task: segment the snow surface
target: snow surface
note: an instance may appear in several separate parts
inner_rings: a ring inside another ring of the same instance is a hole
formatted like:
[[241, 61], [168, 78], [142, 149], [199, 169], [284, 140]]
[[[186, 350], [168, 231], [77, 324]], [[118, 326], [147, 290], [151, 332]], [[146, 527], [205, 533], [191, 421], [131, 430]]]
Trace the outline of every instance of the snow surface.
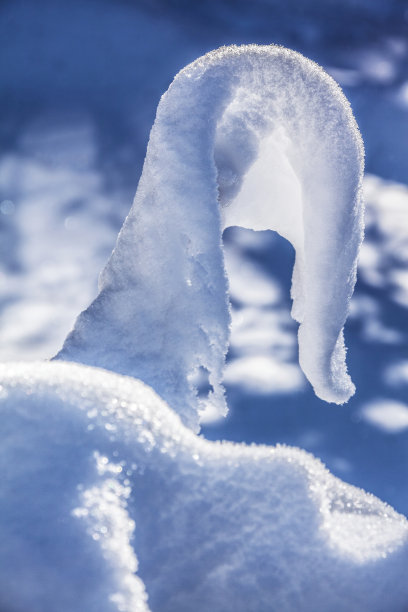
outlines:
[[168, 611], [201, 612], [231, 610], [246, 612], [250, 609], [261, 611], [280, 610], [402, 610], [408, 598], [408, 584], [405, 577], [408, 554], [408, 521], [378, 499], [333, 477], [315, 457], [296, 448], [251, 446], [206, 441], [188, 429], [154, 391], [138, 380], [79, 364], [54, 362], [0, 365], [1, 456], [6, 472], [0, 483], [1, 495], [0, 603], [2, 611], [26, 610], [43, 612]]
[[[367, 231], [361, 254], [358, 279], [345, 332], [350, 372], [358, 390], [346, 406], [326, 405], [315, 396], [297, 364], [297, 326], [290, 318], [289, 294], [293, 252], [289, 244], [274, 233], [229, 228], [223, 233], [232, 305], [232, 333], [224, 380], [228, 397], [229, 417], [202, 426], [206, 438], [301, 446], [322, 459], [334, 474], [379, 496], [408, 515], [408, 428], [388, 432], [383, 425], [396, 420], [382, 410], [382, 423], [365, 420], [363, 407], [376, 405], [404, 408], [407, 404], [407, 297], [408, 177], [408, 17], [405, 1], [337, 2], [318, 0], [299, 2], [265, 2], [261, 0], [158, 0], [133, 3], [108, 0], [39, 0], [32, 4], [21, 0], [3, 0], [0, 9], [2, 95], [0, 99], [0, 205], [0, 269], [0, 360], [46, 358], [57, 352], [75, 317], [96, 294], [96, 277], [113, 246], [135, 190], [159, 97], [179, 69], [212, 48], [231, 43], [278, 43], [297, 50], [318, 62], [340, 83], [352, 105], [365, 141], [368, 176], [364, 179]], [[286, 386], [274, 387], [259, 357], [268, 360]], [[47, 539], [39, 539], [32, 570], [39, 574]], [[408, 604], [393, 600], [391, 588], [384, 610], [405, 610]], [[75, 573], [76, 559], [74, 555], [68, 568], [70, 577]], [[2, 460], [3, 475], [8, 475], [10, 463]], [[257, 283], [252, 285], [248, 275], [255, 270]], [[334, 609], [330, 599], [320, 609]], [[236, 373], [235, 364], [244, 363], [248, 364]], [[306, 588], [315, 587], [312, 575]], [[59, 490], [55, 484], [55, 500], [60, 499]], [[22, 495], [22, 505], [33, 503]], [[86, 499], [74, 508], [85, 508]], [[253, 579], [246, 574], [240, 582]]]
[[149, 384], [196, 430], [198, 426], [198, 403], [193, 376], [201, 368], [206, 368], [210, 390], [208, 401], [221, 415], [226, 413], [222, 378], [229, 333], [229, 302], [221, 242], [221, 230], [231, 225], [259, 230], [274, 229], [293, 243], [296, 253], [292, 287], [293, 317], [301, 323], [299, 330], [299, 360], [317, 395], [329, 402], [344, 403], [355, 391], [346, 369], [343, 329], [356, 278], [356, 260], [363, 233], [363, 213], [361, 189], [363, 166], [363, 145], [349, 106], [339, 87], [320, 67], [295, 52], [275, 46], [226, 46], [199, 59], [179, 73], [161, 100], [149, 142], [143, 171], [134, 202], [109, 261], [100, 277], [100, 295], [78, 319], [57, 358], [100, 366], [137, 377]]

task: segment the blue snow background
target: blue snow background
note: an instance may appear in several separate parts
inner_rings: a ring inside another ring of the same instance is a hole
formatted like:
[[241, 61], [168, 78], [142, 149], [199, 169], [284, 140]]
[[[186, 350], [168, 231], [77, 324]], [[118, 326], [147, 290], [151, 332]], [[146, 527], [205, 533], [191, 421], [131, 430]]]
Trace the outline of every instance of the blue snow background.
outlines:
[[[253, 357], [270, 357], [285, 365], [276, 375], [276, 385], [255, 384], [242, 372], [225, 376], [230, 413], [224, 421], [207, 421], [201, 432], [207, 438], [271, 444], [282, 443], [299, 446], [320, 457], [334, 474], [375, 494], [408, 516], [408, 335], [408, 278], [408, 190], [408, 3], [396, 0], [74, 0], [68, 3], [57, 0], [3, 0], [0, 7], [0, 360], [48, 358], [58, 350], [79, 312], [97, 292], [97, 275], [115, 243], [116, 235], [129, 209], [138, 182], [150, 129], [160, 97], [181, 67], [218, 46], [236, 43], [280, 44], [295, 49], [322, 65], [341, 85], [352, 106], [366, 146], [366, 169], [369, 175], [372, 203], [366, 238], [370, 256], [365, 258], [365, 273], [360, 274], [346, 331], [349, 370], [358, 390], [346, 406], [328, 405], [316, 397], [296, 365], [296, 325], [290, 318], [290, 281], [293, 258], [292, 246], [275, 234], [228, 229], [224, 238], [236, 279], [235, 289], [231, 271], [231, 303], [236, 317], [229, 356], [229, 366], [243, 359], [256, 368]], [[390, 430], [383, 415], [380, 420], [366, 418], [370, 405], [399, 406]], [[395, 212], [397, 202], [399, 241], [386, 232], [388, 210]], [[240, 268], [248, 270], [243, 285], [239, 284]], [[251, 270], [255, 271], [256, 290], [250, 287]], [[241, 340], [250, 316], [248, 336]], [[375, 215], [381, 199], [381, 215]]]

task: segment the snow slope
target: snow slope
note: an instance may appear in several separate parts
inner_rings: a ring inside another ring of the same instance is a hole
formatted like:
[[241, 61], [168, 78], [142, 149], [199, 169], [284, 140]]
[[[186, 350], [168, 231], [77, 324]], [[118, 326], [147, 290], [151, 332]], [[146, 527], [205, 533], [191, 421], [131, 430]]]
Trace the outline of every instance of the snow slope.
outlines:
[[103, 612], [108, 611], [200, 611], [232, 609], [237, 611], [296, 610], [403, 610], [408, 597], [408, 584], [405, 578], [408, 553], [408, 527], [405, 518], [374, 497], [333, 477], [315, 457], [295, 448], [240, 445], [205, 441], [183, 426], [177, 415], [149, 388], [138, 380], [94, 368], [62, 362], [2, 365], [0, 407], [2, 425], [0, 453], [7, 472], [0, 485], [3, 502], [0, 516], [1, 550], [0, 602], [2, 610]]

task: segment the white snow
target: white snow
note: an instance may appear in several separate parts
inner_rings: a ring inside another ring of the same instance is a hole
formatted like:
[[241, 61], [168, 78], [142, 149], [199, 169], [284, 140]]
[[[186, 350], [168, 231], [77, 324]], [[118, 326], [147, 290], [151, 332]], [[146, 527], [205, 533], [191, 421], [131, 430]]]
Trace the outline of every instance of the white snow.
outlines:
[[274, 229], [291, 241], [297, 253], [292, 285], [293, 315], [299, 322], [299, 362], [319, 398], [343, 404], [355, 391], [346, 369], [343, 329], [356, 276], [356, 256], [363, 234], [361, 186], [364, 149], [349, 105], [338, 86], [320, 67], [296, 53], [277, 46], [225, 47], [200, 58], [179, 73], [161, 101], [151, 133], [144, 167], [132, 209], [120, 233], [117, 245], [100, 278], [100, 295], [80, 316], [57, 357], [134, 375], [151, 385], [194, 430], [198, 428], [198, 411], [205, 402], [197, 400], [192, 374], [201, 367], [208, 371], [211, 390], [206, 401], [222, 414], [226, 412], [222, 379], [229, 334], [229, 304], [221, 241], [221, 229], [233, 225], [256, 229]]
[[392, 387], [397, 388], [408, 384], [408, 360], [403, 360], [399, 362], [392, 364], [388, 366], [384, 373], [384, 378], [387, 383]]
[[262, 355], [249, 355], [235, 359], [226, 367], [225, 378], [226, 383], [243, 387], [258, 394], [281, 393], [293, 392], [302, 388], [304, 384], [304, 378], [300, 370], [293, 363], [285, 363], [285, 361], [276, 357], [260, 354]]
[[272, 608], [291, 612], [295, 610], [379, 611], [403, 609], [407, 599], [408, 526], [406, 519], [371, 495], [337, 480], [316, 458], [296, 448], [239, 445], [206, 441], [189, 430], [155, 392], [138, 380], [79, 364], [54, 362], [1, 365], [0, 417], [2, 422], [0, 451], [4, 473], [0, 483], [2, 510], [0, 517], [0, 601], [2, 610], [40, 610], [44, 612], [131, 612], [152, 610], [188, 612], [233, 611], [268, 611]]
[[96, 167], [96, 139], [89, 116], [78, 115], [42, 117], [26, 125], [16, 153], [2, 155], [0, 159], [0, 192], [7, 193], [11, 200], [5, 200], [0, 207], [1, 219], [6, 226], [2, 231], [0, 274], [3, 305], [0, 315], [1, 338], [0, 360], [20, 359], [23, 352], [25, 360], [50, 356], [62, 342], [69, 328], [69, 322], [98, 293], [94, 269], [102, 266], [112, 247], [114, 238], [111, 226], [114, 215], [114, 201], [103, 192], [105, 188], [103, 179]]
[[[226, 268], [230, 286], [232, 330], [225, 375], [231, 417], [203, 430], [206, 437], [298, 445], [323, 458], [333, 472], [385, 499], [403, 513], [408, 514], [407, 471], [408, 428], [403, 426], [407, 403], [408, 210], [407, 169], [408, 48], [403, 3], [359, 0], [312, 2], [247, 0], [188, 3], [165, 0], [139, 3], [83, 0], [66, 3], [44, 0], [34, 3], [11, 0], [1, 3], [0, 29], [2, 34], [0, 150], [0, 360], [47, 358], [58, 350], [77, 313], [96, 296], [96, 276], [112, 248], [135, 187], [158, 100], [178, 69], [211, 48], [229, 42], [274, 41], [299, 50], [319, 62], [345, 88], [365, 138], [369, 174], [364, 180], [368, 230], [359, 261], [360, 275], [346, 332], [350, 371], [359, 391], [346, 407], [326, 406], [314, 396], [297, 364], [296, 324], [289, 317], [289, 269], [293, 251], [276, 233], [229, 228], [226, 233]], [[313, 590], [325, 588], [310, 556], [290, 569], [293, 557], [300, 559], [306, 531], [314, 532], [313, 516], [305, 511], [297, 549], [297, 536], [258, 539], [259, 564], [251, 564], [243, 538], [272, 533], [267, 517], [287, 510], [290, 491], [275, 472], [271, 488], [280, 494], [271, 510], [260, 505], [273, 499], [264, 469], [252, 473], [257, 499], [245, 501], [248, 521], [235, 520], [242, 500], [242, 487], [233, 502], [228, 480], [219, 494], [214, 514], [205, 502], [191, 509], [190, 500], [204, 488], [197, 472], [180, 491], [179, 516], [167, 530], [156, 530], [162, 544], [155, 565], [147, 569], [158, 585], [153, 588], [144, 569], [139, 534], [158, 509], [176, 508], [176, 490], [184, 473], [154, 497], [142, 521], [131, 516], [135, 485], [124, 481], [136, 465], [125, 465], [115, 421], [90, 422], [100, 410], [89, 407], [86, 421], [79, 423], [78, 408], [64, 407], [52, 396], [48, 405], [33, 379], [28, 395], [13, 404], [18, 390], [10, 390], [10, 417], [2, 418], [1, 584], [0, 605], [1, 612], [76, 610], [146, 609], [142, 583], [134, 579], [135, 564], [149, 594], [156, 593], [180, 570], [176, 583], [189, 610], [235, 606], [258, 610], [258, 599], [282, 579], [295, 588], [280, 609], [306, 610]], [[336, 602], [330, 585], [348, 581], [342, 571], [326, 573], [327, 597], [311, 604], [311, 610], [376, 609], [398, 612], [407, 608], [408, 597], [400, 591], [407, 582], [406, 555], [402, 550], [398, 563], [395, 552], [370, 564], [370, 571], [383, 586], [389, 578], [388, 593], [373, 604], [366, 574], [355, 591], [352, 577], [345, 602]], [[382, 518], [370, 521], [371, 534], [361, 531], [355, 511], [347, 518], [333, 511], [322, 534], [334, 543], [333, 555], [355, 554], [358, 577], [367, 563], [365, 545], [385, 555], [385, 540], [399, 539], [398, 522], [389, 521], [392, 537]], [[295, 202], [300, 191], [282, 152], [286, 138], [279, 132], [281, 147], [261, 141], [262, 155], [277, 156], [270, 193], [275, 199], [286, 189]], [[193, 603], [187, 591], [201, 582], [195, 551], [200, 549], [204, 580], [208, 584], [208, 568], [215, 558], [217, 585], [217, 606]], [[179, 524], [185, 529], [174, 556], [158, 557]], [[71, 398], [74, 376], [91, 385], [92, 375], [82, 367], [61, 383]], [[362, 408], [376, 408], [382, 422], [362, 418]], [[232, 181], [225, 166], [221, 183], [227, 196]], [[101, 440], [116, 435], [117, 448], [106, 448]], [[43, 364], [23, 374], [38, 380]], [[80, 433], [85, 426], [95, 444], [87, 445]], [[221, 540], [224, 527], [228, 541], [223, 549], [213, 543]], [[223, 588], [233, 574], [238, 577], [233, 588]], [[26, 428], [29, 415], [44, 415]], [[44, 377], [55, 380], [55, 370], [44, 370]], [[84, 471], [81, 450], [90, 458]], [[182, 493], [190, 510], [183, 514]], [[263, 606], [270, 612], [274, 596]], [[248, 172], [241, 189], [250, 186]], [[243, 593], [253, 585], [254, 597]], [[391, 433], [386, 425], [400, 423]], [[285, 383], [285, 398], [277, 383]], [[264, 456], [278, 455], [273, 447]], [[397, 570], [393, 581], [392, 556]], [[288, 488], [297, 483], [288, 476]], [[187, 534], [185, 516], [192, 526]], [[275, 543], [266, 551], [264, 541]], [[187, 572], [180, 559], [186, 555]], [[168, 567], [176, 565], [170, 579]], [[287, 556], [281, 552], [288, 541]]]
[[260, 268], [252, 263], [248, 262], [240, 251], [232, 247], [230, 250], [224, 250], [225, 264], [228, 275], [229, 283], [229, 291], [230, 299], [244, 305], [252, 305], [258, 307], [262, 306], [266, 307], [278, 304], [282, 300], [281, 289], [278, 284], [273, 282]]
[[[382, 181], [377, 177], [369, 175], [365, 178], [364, 189], [367, 205], [367, 237], [362, 245], [361, 254], [360, 269], [363, 279], [378, 287], [387, 288], [390, 293], [390, 297], [403, 307], [408, 308], [408, 236], [407, 232], [408, 202], [408, 190], [407, 186], [388, 181]], [[371, 236], [371, 230], [375, 230], [375, 234]], [[376, 239], [380, 234], [380, 240]]]
[[401, 402], [389, 399], [378, 399], [363, 406], [361, 410], [361, 416], [364, 420], [388, 433], [394, 434], [408, 429], [408, 405]]

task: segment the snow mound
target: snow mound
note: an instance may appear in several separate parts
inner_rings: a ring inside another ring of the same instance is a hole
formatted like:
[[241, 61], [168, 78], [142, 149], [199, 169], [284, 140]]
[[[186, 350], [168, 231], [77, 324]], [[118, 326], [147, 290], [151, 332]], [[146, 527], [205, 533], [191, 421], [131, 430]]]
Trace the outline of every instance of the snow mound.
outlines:
[[401, 611], [408, 600], [406, 573], [408, 558], [408, 528], [406, 519], [376, 498], [333, 477], [316, 458], [296, 448], [251, 446], [210, 442], [196, 436], [158, 396], [141, 381], [99, 369], [69, 362], [0, 365], [1, 456], [4, 473], [0, 483], [2, 510], [0, 517], [0, 607], [3, 612], [26, 610], [46, 612], [135, 612], [151, 610], [163, 612], [262, 611], [278, 610]]
[[356, 258], [363, 232], [361, 186], [364, 149], [350, 107], [337, 84], [318, 66], [299, 54], [278, 46], [228, 46], [203, 56], [180, 72], [160, 101], [133, 207], [118, 237], [116, 247], [100, 278], [100, 293], [94, 302], [81, 314], [57, 357], [136, 376], [152, 386], [180, 415], [184, 423], [197, 430], [199, 401], [194, 381], [196, 372], [206, 370], [210, 392], [206, 402], [222, 414], [226, 412], [222, 376], [229, 335], [229, 299], [222, 247], [222, 229], [233, 224], [254, 229], [274, 229], [291, 241], [296, 250], [292, 289], [294, 318], [302, 323], [299, 330], [299, 362], [319, 397], [331, 402], [344, 403], [355, 390], [345, 366], [345, 350], [342, 331], [356, 278]]

